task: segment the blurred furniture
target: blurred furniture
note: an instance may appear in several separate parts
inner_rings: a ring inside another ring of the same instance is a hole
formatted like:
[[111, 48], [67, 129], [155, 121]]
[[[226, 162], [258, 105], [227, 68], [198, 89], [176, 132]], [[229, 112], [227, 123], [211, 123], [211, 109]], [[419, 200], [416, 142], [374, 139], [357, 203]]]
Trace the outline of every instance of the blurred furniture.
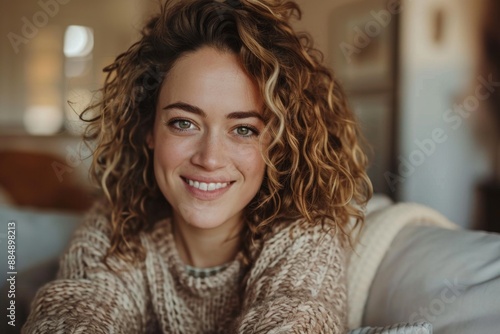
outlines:
[[[500, 119], [500, 90], [497, 83], [488, 98], [481, 102], [482, 108], [477, 114], [476, 135], [487, 151], [491, 165], [491, 171], [486, 180], [484, 180], [477, 185], [475, 191], [475, 216], [474, 227], [478, 229], [495, 232], [500, 232]], [[500, 2], [497, 0], [487, 0], [484, 13], [483, 28], [481, 39], [482, 45], [482, 54], [483, 58], [479, 66], [480, 75], [486, 78], [490, 78], [495, 82], [500, 81], [500, 26], [498, 23], [498, 18], [500, 14]]]
[[92, 197], [88, 188], [83, 185], [73, 173], [74, 168], [55, 154], [23, 151], [2, 150], [0, 154], [0, 186], [3, 196], [14, 205], [28, 207], [81, 212], [89, 208], [92, 202]]
[[[363, 313], [362, 324], [366, 326], [381, 326], [393, 323], [423, 321], [432, 323], [434, 334], [485, 334], [498, 333], [500, 326], [500, 265], [500, 234], [460, 229], [452, 229], [426, 225], [408, 225], [399, 231], [377, 267], [376, 273], [371, 282]], [[372, 253], [381, 245], [372, 245]]]
[[492, 232], [500, 233], [500, 181], [491, 180], [489, 181], [485, 181], [477, 185], [476, 190], [476, 204], [474, 221], [475, 219], [475, 229], [477, 229]]
[[[16, 291], [15, 295], [16, 309], [16, 327], [8, 326], [6, 321], [2, 325], [4, 329], [0, 333], [19, 333], [22, 325], [27, 318], [31, 301], [38, 289], [47, 282], [54, 279], [58, 268], [58, 257], [64, 250], [74, 230], [81, 219], [81, 214], [53, 211], [18, 208], [0, 204], [0, 220], [2, 228], [0, 232], [0, 263], [2, 268], [7, 268], [7, 248], [5, 243], [7, 222], [14, 221], [16, 226], [16, 272]], [[7, 277], [7, 269], [0, 273], [2, 288], [1, 306], [4, 311], [8, 307], [7, 288], [5, 284]]]

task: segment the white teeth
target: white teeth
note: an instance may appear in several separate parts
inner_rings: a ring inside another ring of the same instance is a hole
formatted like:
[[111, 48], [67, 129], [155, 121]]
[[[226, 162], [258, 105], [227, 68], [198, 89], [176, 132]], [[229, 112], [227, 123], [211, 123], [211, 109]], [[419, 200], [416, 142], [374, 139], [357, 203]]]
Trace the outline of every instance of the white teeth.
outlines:
[[189, 185], [195, 188], [205, 191], [211, 191], [223, 188], [228, 186], [228, 183], [207, 183], [186, 179]]

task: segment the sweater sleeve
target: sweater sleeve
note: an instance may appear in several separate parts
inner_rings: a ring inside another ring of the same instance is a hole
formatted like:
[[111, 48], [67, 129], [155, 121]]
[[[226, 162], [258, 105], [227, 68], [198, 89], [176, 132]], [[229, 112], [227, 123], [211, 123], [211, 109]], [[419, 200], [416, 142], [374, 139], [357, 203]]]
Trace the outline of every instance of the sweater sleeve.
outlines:
[[108, 221], [96, 212], [92, 212], [87, 215], [82, 224], [75, 233], [68, 249], [60, 260], [60, 268], [56, 280], [47, 284], [38, 291], [32, 304], [30, 314], [23, 328], [21, 333], [142, 333], [146, 327], [146, 294], [144, 277], [140, 265], [135, 267], [115, 257], [110, 257], [108, 263], [113, 270], [109, 270], [103, 262], [104, 256], [110, 245]]
[[333, 233], [322, 232], [321, 226], [304, 228], [294, 229], [294, 239], [290, 238], [288, 228], [276, 234], [264, 247], [249, 276], [242, 312], [234, 324], [234, 331], [241, 334], [256, 333], [345, 333], [347, 316], [347, 291], [345, 279], [345, 253], [338, 236]]

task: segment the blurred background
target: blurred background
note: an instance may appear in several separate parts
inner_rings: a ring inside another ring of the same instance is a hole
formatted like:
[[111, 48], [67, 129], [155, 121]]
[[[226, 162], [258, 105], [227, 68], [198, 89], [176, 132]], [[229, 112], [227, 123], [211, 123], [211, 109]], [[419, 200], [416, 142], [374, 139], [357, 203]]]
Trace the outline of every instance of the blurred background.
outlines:
[[[463, 227], [500, 231], [500, 75], [500, 25], [495, 20], [500, 16], [498, 0], [297, 0], [303, 11], [303, 20], [295, 23], [296, 29], [308, 31], [325, 57], [325, 63], [333, 69], [344, 85], [368, 143], [372, 148], [370, 174], [376, 192], [385, 194], [394, 200], [418, 202], [436, 209]], [[89, 185], [87, 170], [90, 158], [80, 139], [82, 126], [76, 114], [96, 96], [95, 92], [103, 82], [102, 69], [135, 41], [146, 18], [159, 7], [155, 0], [66, 0], [14, 1], [0, 0], [0, 203], [8, 206], [76, 213], [86, 210], [91, 203], [93, 190]]]

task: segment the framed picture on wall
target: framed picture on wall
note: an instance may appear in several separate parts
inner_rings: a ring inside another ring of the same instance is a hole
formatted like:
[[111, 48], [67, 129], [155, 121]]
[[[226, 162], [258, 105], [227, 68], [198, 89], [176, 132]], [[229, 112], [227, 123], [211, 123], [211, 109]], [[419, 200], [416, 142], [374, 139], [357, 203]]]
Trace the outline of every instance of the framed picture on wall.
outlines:
[[331, 14], [329, 24], [329, 33], [331, 64], [335, 75], [341, 82], [347, 94], [350, 103], [360, 123], [362, 132], [372, 150], [368, 173], [374, 187], [375, 192], [383, 193], [396, 200], [397, 195], [389, 186], [384, 177], [387, 172], [392, 172], [396, 165], [396, 156], [397, 146], [395, 142], [397, 126], [397, 82], [398, 50], [397, 39], [399, 0], [361, 0], [349, 2], [334, 9]]
[[335, 9], [330, 18], [330, 47], [332, 58], [332, 65], [336, 75], [340, 78], [347, 90], [377, 90], [388, 89], [391, 85], [391, 75], [392, 53], [394, 46], [395, 17], [388, 9], [391, 1], [381, 0], [364, 0], [360, 1], [354, 1]]

